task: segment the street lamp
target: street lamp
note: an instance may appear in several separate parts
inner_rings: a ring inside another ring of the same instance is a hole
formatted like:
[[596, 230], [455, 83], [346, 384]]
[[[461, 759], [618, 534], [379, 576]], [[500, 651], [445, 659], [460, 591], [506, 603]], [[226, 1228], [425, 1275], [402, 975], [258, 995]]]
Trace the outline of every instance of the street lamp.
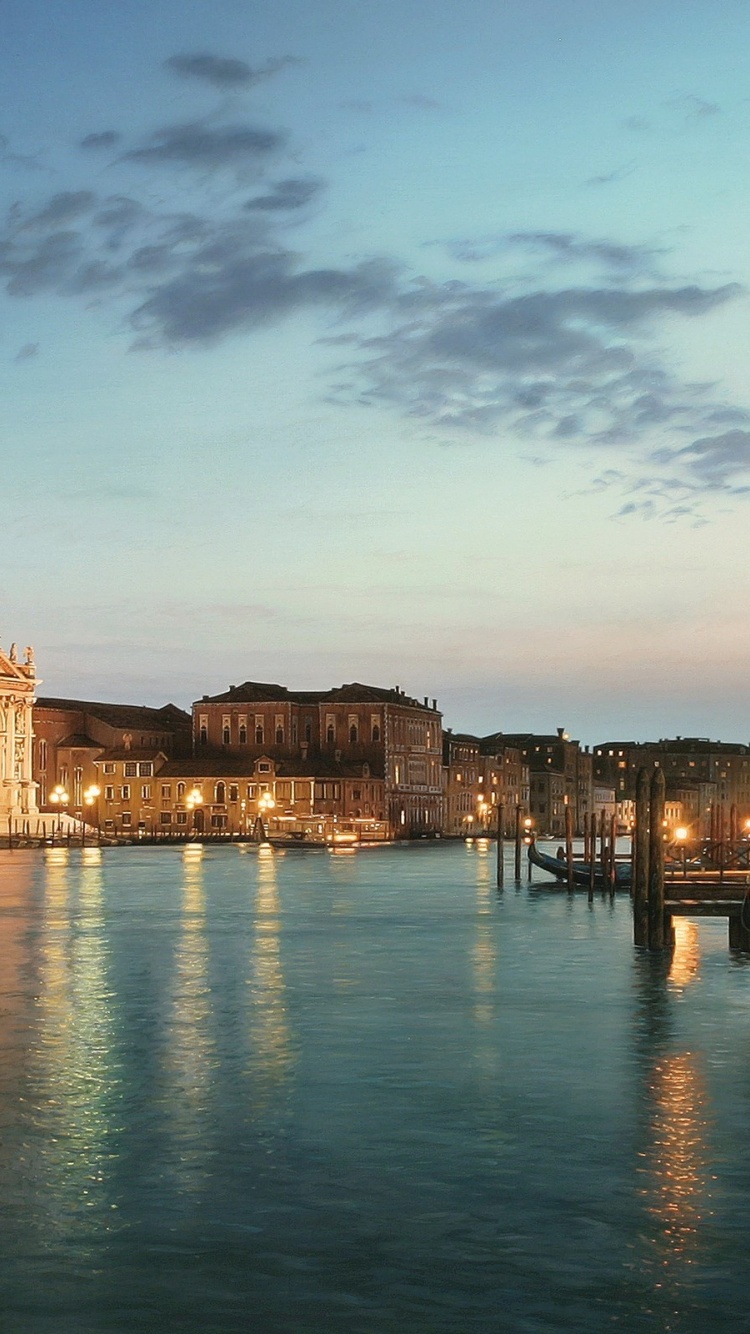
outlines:
[[267, 841], [267, 832], [265, 820], [268, 816], [270, 811], [274, 809], [276, 804], [274, 799], [270, 791], [263, 792], [258, 800], [258, 809], [264, 836], [264, 841]]
[[59, 812], [58, 817], [58, 833], [62, 834], [62, 807], [67, 805], [69, 801], [69, 795], [65, 788], [62, 784], [57, 784], [50, 793], [49, 799], [51, 804], [58, 808]]
[[687, 878], [686, 858], [686, 843], [689, 835], [689, 831], [685, 826], [680, 826], [674, 829], [674, 838], [680, 849], [683, 875], [683, 878]]
[[187, 796], [185, 803], [188, 811], [192, 813], [193, 817], [192, 823], [193, 833], [196, 829], [196, 808], [203, 804], [203, 799], [202, 792], [198, 787], [194, 787]]
[[[92, 783], [84, 792], [84, 800], [86, 807], [90, 808], [96, 804], [97, 808], [96, 813], [97, 836], [100, 841], [101, 834], [98, 803], [98, 799], [100, 795], [100, 788], [96, 785]], [[85, 822], [82, 821], [82, 847], [85, 839]]]

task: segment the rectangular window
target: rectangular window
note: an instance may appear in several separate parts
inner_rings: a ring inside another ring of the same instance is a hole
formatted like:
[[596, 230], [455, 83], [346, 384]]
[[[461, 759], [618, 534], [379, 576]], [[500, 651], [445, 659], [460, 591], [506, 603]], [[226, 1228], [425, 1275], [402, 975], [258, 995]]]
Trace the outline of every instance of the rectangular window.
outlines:
[[142, 785], [141, 792], [141, 799], [146, 802], [151, 800], [151, 785]]
[[130, 812], [122, 812], [121, 816], [121, 820], [123, 827], [127, 827], [131, 826], [132, 822], [132, 817]]
[[254, 799], [256, 795], [256, 784], [249, 784], [247, 787], [247, 799]]
[[171, 799], [171, 784], [161, 784], [161, 796], [163, 801]]
[[105, 762], [103, 768], [103, 772], [106, 774], [115, 774], [116, 770], [116, 765], [112, 762]]
[[187, 824], [187, 812], [183, 811], [178, 811], [176, 814], [175, 820], [177, 824]]
[[106, 786], [104, 795], [106, 801], [114, 801], [114, 786]]
[[141, 762], [139, 765], [139, 776], [144, 777], [151, 777], [153, 774], [153, 762]]
[[131, 790], [130, 785], [124, 785], [121, 789], [120, 794], [121, 800], [130, 800]]
[[171, 824], [172, 820], [172, 816], [171, 812], [167, 811], [162, 811], [160, 814], [160, 823], [163, 825], [167, 825]]
[[271, 772], [271, 765], [266, 762], [260, 762], [257, 767], [259, 772], [264, 773]]
[[134, 762], [126, 762], [124, 766], [124, 777], [133, 777], [137, 776], [137, 764]]
[[237, 802], [239, 799], [239, 788], [237, 784], [230, 784], [229, 789], [229, 798], [230, 802]]

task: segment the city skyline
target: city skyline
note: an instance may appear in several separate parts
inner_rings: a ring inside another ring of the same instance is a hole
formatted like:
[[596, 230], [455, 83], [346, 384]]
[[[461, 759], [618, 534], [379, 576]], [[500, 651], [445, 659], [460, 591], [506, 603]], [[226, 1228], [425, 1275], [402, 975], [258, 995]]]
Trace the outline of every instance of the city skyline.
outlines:
[[4, 7], [6, 111], [0, 130], [3, 424], [5, 573], [0, 639], [34, 643], [46, 696], [184, 704], [249, 677], [307, 689], [335, 681], [370, 681], [437, 698], [449, 725], [464, 732], [565, 730], [592, 745], [602, 737], [704, 736], [743, 740], [750, 734], [745, 685], [750, 639], [743, 610], [750, 588], [745, 556], [750, 464], [746, 194], [741, 158], [750, 115], [743, 60], [749, 10], [739, 3], [645, 6], [588, 3], [420, 4], [282, 1], [271, 7], [154, 0], [105, 14], [92, 0], [9, 0]]

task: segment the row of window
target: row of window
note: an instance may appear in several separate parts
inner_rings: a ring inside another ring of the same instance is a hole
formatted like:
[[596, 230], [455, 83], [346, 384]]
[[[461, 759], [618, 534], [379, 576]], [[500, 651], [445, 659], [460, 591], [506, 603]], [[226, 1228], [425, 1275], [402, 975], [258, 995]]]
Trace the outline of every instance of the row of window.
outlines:
[[[266, 724], [262, 715], [256, 715], [253, 732], [255, 745], [261, 746], [266, 744]], [[327, 744], [335, 745], [337, 738], [337, 727], [335, 715], [326, 715], [325, 734]], [[283, 716], [277, 716], [273, 731], [268, 734], [273, 736], [274, 744], [280, 746], [285, 744], [285, 730]], [[360, 739], [360, 726], [358, 717], [351, 715], [348, 721], [348, 732], [349, 744], [358, 744]], [[229, 715], [222, 718], [222, 744], [228, 746], [232, 744], [232, 720]], [[209, 720], [207, 715], [199, 715], [199, 744], [207, 745], [208, 741]], [[237, 736], [239, 745], [247, 745], [250, 734], [246, 719], [240, 718]], [[374, 744], [381, 741], [381, 726], [379, 717], [375, 716], [371, 719], [370, 732], [370, 739]], [[304, 727], [304, 740], [311, 744], [313, 737], [312, 719], [307, 718]], [[292, 718], [291, 741], [292, 745], [298, 745], [297, 718]]]

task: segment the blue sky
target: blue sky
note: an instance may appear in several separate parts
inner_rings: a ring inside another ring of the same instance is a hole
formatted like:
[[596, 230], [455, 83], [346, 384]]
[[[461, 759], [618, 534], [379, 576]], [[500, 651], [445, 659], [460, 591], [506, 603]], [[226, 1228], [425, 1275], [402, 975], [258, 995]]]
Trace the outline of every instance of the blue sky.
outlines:
[[453, 727], [476, 730], [566, 727], [584, 740], [692, 733], [747, 741], [750, 435], [748, 264], [749, 6], [743, 1], [452, 3], [279, 0], [273, 5], [126, 0], [3, 0], [2, 23], [0, 427], [4, 482], [0, 502], [5, 569], [1, 641], [34, 642], [47, 693], [180, 704], [249, 677], [309, 687], [359, 678], [437, 697]]

